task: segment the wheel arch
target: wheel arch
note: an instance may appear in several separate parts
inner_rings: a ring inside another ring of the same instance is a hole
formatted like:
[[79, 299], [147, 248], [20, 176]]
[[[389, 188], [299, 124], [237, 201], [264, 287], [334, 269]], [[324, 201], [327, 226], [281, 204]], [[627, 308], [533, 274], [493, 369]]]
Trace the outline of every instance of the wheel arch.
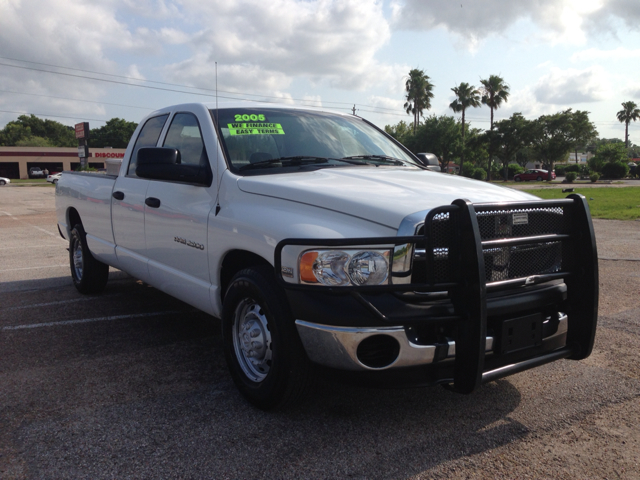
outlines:
[[226, 253], [222, 261], [220, 271], [220, 288], [221, 302], [224, 302], [224, 297], [227, 289], [231, 281], [235, 274], [243, 269], [259, 265], [266, 265], [273, 268], [272, 264], [262, 256], [246, 250], [236, 249]]
[[66, 213], [67, 226], [67, 230], [69, 235], [74, 226], [78, 224], [82, 225], [82, 221], [79, 212], [73, 207], [69, 207]]

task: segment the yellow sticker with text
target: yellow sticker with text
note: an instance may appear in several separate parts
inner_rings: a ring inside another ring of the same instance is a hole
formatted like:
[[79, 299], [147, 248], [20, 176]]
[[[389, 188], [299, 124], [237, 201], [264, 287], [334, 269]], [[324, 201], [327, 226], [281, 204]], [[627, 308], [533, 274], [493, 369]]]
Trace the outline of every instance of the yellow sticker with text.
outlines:
[[281, 125], [277, 123], [255, 122], [240, 122], [238, 123], [232, 123], [228, 124], [229, 134], [233, 136], [238, 135], [262, 135], [273, 134], [284, 135], [285, 133]]

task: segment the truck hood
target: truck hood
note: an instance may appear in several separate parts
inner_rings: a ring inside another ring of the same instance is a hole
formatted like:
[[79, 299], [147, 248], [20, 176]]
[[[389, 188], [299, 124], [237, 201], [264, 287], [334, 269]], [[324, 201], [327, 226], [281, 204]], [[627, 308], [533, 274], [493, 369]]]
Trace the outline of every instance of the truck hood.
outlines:
[[343, 167], [334, 169], [321, 169], [313, 171], [271, 175], [242, 177], [238, 179], [238, 187], [244, 192], [272, 197], [307, 204], [361, 218], [396, 229], [404, 218], [413, 213], [449, 204], [456, 199], [465, 198], [474, 203], [529, 200], [538, 198], [520, 191], [458, 176], [428, 171], [409, 169], [401, 167]]

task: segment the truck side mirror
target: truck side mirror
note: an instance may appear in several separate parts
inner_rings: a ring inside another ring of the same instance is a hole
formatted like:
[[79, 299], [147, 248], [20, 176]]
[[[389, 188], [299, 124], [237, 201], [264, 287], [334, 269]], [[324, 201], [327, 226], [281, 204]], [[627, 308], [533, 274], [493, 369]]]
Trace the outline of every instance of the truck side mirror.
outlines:
[[143, 178], [176, 182], [206, 186], [210, 186], [212, 181], [212, 173], [208, 161], [203, 162], [201, 165], [190, 165], [181, 163], [181, 155], [179, 150], [173, 148], [161, 147], [143, 147], [138, 150], [137, 157], [136, 176]]

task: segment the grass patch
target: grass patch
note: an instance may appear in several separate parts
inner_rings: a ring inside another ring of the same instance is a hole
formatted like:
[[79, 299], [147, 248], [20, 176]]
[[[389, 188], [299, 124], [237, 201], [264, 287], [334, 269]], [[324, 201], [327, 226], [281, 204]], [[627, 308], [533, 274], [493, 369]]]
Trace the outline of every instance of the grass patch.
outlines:
[[11, 179], [9, 186], [26, 187], [50, 187], [55, 185], [46, 181], [46, 179]]
[[46, 179], [11, 179], [11, 184], [47, 184]]
[[[574, 189], [574, 193], [579, 193], [585, 196], [588, 202], [590, 209], [593, 218], [624, 220], [633, 220], [640, 219], [640, 188], [636, 187], [606, 188], [607, 187], [595, 188], [585, 188], [567, 186]], [[559, 189], [536, 189], [534, 190], [524, 190], [526, 192], [544, 199], [553, 199], [566, 198], [570, 193], [564, 193]]]

